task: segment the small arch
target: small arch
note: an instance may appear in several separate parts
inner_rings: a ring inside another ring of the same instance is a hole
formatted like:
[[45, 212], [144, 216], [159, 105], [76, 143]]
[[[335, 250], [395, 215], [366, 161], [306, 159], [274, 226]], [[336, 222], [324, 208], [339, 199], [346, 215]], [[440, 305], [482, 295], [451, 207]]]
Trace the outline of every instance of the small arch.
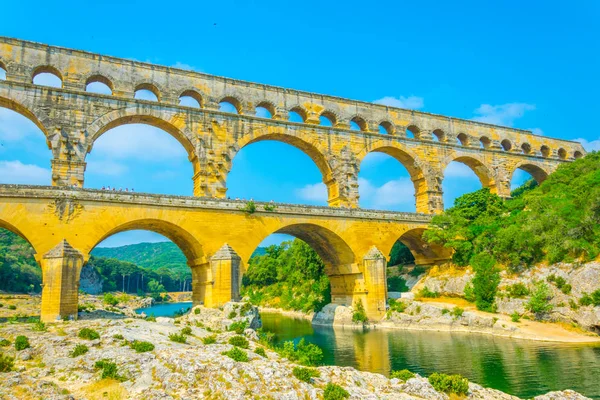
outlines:
[[420, 137], [420, 129], [415, 125], [409, 125], [408, 127], [407, 125], [405, 132], [406, 137], [410, 138], [419, 139]]
[[583, 153], [579, 151], [575, 151], [574, 154], [574, 158], [577, 159], [581, 158], [583, 157]]
[[305, 122], [307, 118], [307, 114], [306, 110], [302, 107], [300, 106], [296, 106], [289, 110], [288, 116], [288, 120], [291, 122], [303, 123]]
[[365, 131], [367, 131], [367, 124], [365, 119], [360, 116], [354, 116], [350, 121], [350, 130]]
[[544, 145], [542, 145], [540, 149], [542, 156], [547, 158], [548, 157], [550, 156], [551, 152], [550, 148], [548, 146]]
[[488, 149], [491, 147], [491, 143], [492, 143], [490, 138], [486, 136], [482, 136], [479, 141], [480, 141], [481, 148]]
[[98, 75], [93, 75], [89, 77], [86, 81], [86, 92], [96, 93], [101, 94], [112, 95], [114, 88], [113, 83], [109, 79], [104, 76], [97, 74]]
[[562, 159], [566, 159], [567, 157], [567, 151], [563, 148], [559, 148], [557, 153], [559, 158]]
[[325, 126], [332, 127], [336, 125], [337, 123], [337, 118], [336, 116], [333, 112], [325, 110], [327, 111], [322, 112], [319, 118], [320, 120], [320, 125]]
[[436, 129], [432, 131], [432, 138], [434, 141], [443, 142], [445, 141], [446, 137], [446, 136], [445, 132], [441, 129]]
[[270, 102], [268, 101], [262, 101], [257, 104], [256, 109], [256, 116], [262, 118], [272, 119], [275, 114], [276, 116], [276, 109], [274, 105]]
[[470, 144], [470, 138], [467, 134], [463, 133], [459, 133], [456, 138], [457, 138], [458, 145], [459, 144], [463, 146], [469, 146]]
[[180, 94], [179, 99], [179, 105], [187, 107], [196, 108], [203, 108], [203, 99], [200, 93], [194, 90], [185, 90]]
[[144, 83], [137, 85], [134, 91], [134, 98], [136, 99], [143, 100], [160, 102], [161, 97], [160, 92], [156, 86], [150, 83]]
[[62, 88], [63, 84], [63, 79], [62, 75], [59, 70], [52, 66], [44, 65], [45, 66], [40, 66], [35, 69], [32, 74], [32, 84], [38, 85], [58, 88]]
[[507, 139], [505, 139], [501, 141], [501, 146], [504, 151], [510, 151], [512, 148], [513, 147], [511, 142]]
[[385, 120], [379, 123], [379, 133], [384, 134], [393, 135], [395, 132], [394, 125], [389, 121]]
[[219, 111], [228, 113], [237, 114], [242, 114], [242, 104], [240, 100], [235, 97], [231, 96], [226, 96], [219, 101], [219, 107], [220, 105]]
[[528, 143], [524, 143], [521, 145], [521, 149], [524, 154], [531, 154], [532, 149], [530, 144]]

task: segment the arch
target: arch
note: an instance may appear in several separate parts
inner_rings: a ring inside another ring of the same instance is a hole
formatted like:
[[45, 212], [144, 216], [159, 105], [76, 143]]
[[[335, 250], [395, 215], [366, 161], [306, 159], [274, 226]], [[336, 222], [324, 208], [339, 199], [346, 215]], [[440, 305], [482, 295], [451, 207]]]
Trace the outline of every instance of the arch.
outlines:
[[521, 149], [524, 154], [531, 154], [532, 149], [530, 144], [526, 142], [521, 145]]
[[178, 246], [190, 262], [204, 258], [204, 253], [203, 248], [199, 241], [191, 234], [177, 224], [166, 220], [151, 218], [142, 218], [120, 223], [116, 226], [108, 227], [102, 231], [102, 227], [96, 231], [102, 232], [96, 237], [92, 238], [89, 245], [81, 250], [88, 254], [100, 243], [109, 237], [122, 232], [133, 230], [146, 230], [161, 234], [169, 239]]
[[[320, 117], [321, 125], [330, 126], [336, 126], [338, 122], [338, 118], [336, 114], [333, 112], [328, 110], [324, 110], [320, 115]], [[328, 123], [330, 124], [324, 124], [323, 118], [330, 122]]]
[[[5, 97], [0, 96], [0, 107], [6, 108], [16, 112], [22, 115], [32, 121], [44, 134], [48, 138], [49, 134], [47, 128], [46, 130], [45, 124], [48, 123], [48, 117], [46, 116], [37, 114], [32, 110], [35, 108], [27, 104], [22, 104], [12, 99]], [[47, 142], [48, 148], [52, 150], [51, 144], [48, 140]]]
[[550, 148], [548, 146], [544, 145], [542, 145], [540, 149], [542, 156], [546, 158], [550, 156], [551, 152]]
[[479, 140], [480, 142], [481, 147], [485, 149], [489, 149], [491, 146], [492, 142], [490, 138], [486, 136], [481, 136]]
[[144, 83], [141, 83], [136, 86], [134, 90], [134, 98], [137, 93], [137, 92], [142, 90], [146, 90], [150, 92], [156, 96], [156, 102], [160, 102], [161, 98], [161, 94], [159, 88], [158, 90], [157, 86], [152, 83], [146, 83], [148, 82]]
[[[295, 113], [300, 116], [300, 117], [302, 120], [302, 122], [305, 122], [308, 116], [308, 114], [304, 107], [300, 106], [295, 106], [289, 110], [291, 114], [292, 113]], [[288, 119], [292, 120], [289, 118], [288, 118]]]
[[410, 125], [406, 127], [405, 132], [405, 136], [410, 138], [410, 136], [408, 134], [409, 131], [412, 135], [414, 139], [419, 139], [420, 137], [421, 130], [415, 125]]
[[441, 129], [436, 129], [432, 131], [432, 138], [433, 140], [437, 139], [437, 141], [442, 142], [443, 142], [446, 140], [446, 136], [445, 132]]
[[0, 80], [7, 80], [7, 72], [8, 72], [5, 64], [0, 60]]
[[[367, 131], [368, 126], [366, 121], [362, 116], [356, 115], [350, 119], [350, 129], [352, 130]], [[354, 122], [355, 126], [353, 124]]]
[[87, 78], [85, 82], [86, 90], [87, 91], [88, 91], [87, 86], [93, 83], [101, 83], [105, 85], [110, 89], [111, 93], [111, 95], [114, 90], [114, 86], [111, 80], [104, 76], [99, 74], [95, 74]]
[[457, 136], [457, 140], [460, 145], [465, 146], [469, 146], [470, 144], [470, 138], [467, 134], [463, 133], [459, 133]]
[[573, 156], [574, 156], [575, 159], [578, 159], [583, 157], [583, 153], [580, 151], [575, 151]]
[[34, 80], [38, 75], [43, 74], [49, 74], [53, 75], [59, 79], [61, 83], [60, 87], [62, 88], [64, 83], [62, 74], [61, 73], [58, 69], [53, 66], [49, 65], [43, 65], [36, 67], [33, 71], [31, 77], [31, 82], [35, 84]]
[[391, 135], [395, 134], [395, 128], [394, 124], [387, 120], [384, 120], [379, 123], [379, 133]]
[[426, 229], [424, 228], [415, 228], [407, 230], [397, 239], [409, 248], [415, 259], [415, 264], [420, 265], [428, 265], [443, 261], [451, 260], [452, 255], [452, 250], [441, 245], [427, 242], [421, 238]]
[[557, 152], [558, 157], [561, 159], [566, 159], [567, 157], [567, 153], [565, 149], [563, 148], [559, 148]]
[[489, 168], [480, 160], [472, 156], [459, 156], [461, 157], [454, 158], [450, 160], [445, 163], [444, 170], [446, 169], [451, 162], [456, 161], [468, 166], [475, 174], [479, 179], [483, 187], [492, 187], [494, 183], [494, 179], [492, 174]]
[[545, 180], [546, 180], [550, 172], [540, 165], [526, 161], [524, 161], [519, 163], [513, 168], [509, 178], [509, 182], [512, 181], [514, 174], [517, 169], [520, 169], [530, 174], [537, 183], [540, 184]]
[[[7, 230], [17, 235], [27, 242], [33, 249], [36, 260], [37, 262], [37, 255], [40, 255], [38, 251], [31, 241], [23, 232], [7, 221], [2, 219], [0, 219], [0, 228], [3, 229]], [[39, 267], [39, 263], [38, 261], [38, 265]]]
[[[224, 103], [229, 103], [235, 110], [237, 114], [241, 114], [242, 112], [242, 103], [237, 97], [233, 96], [225, 96], [219, 101], [219, 105], [223, 104]], [[226, 112], [228, 111], [223, 111]]]
[[[266, 100], [262, 100], [264, 101], [261, 101], [256, 105], [257, 115], [258, 116], [264, 118], [273, 118], [276, 114], [276, 110], [277, 112], [275, 105], [271, 102]], [[260, 116], [258, 109], [262, 108], [266, 110], [271, 115], [269, 116]]]
[[180, 105], [182, 105], [181, 102], [184, 98], [188, 97], [196, 101], [198, 104], [197, 106], [185, 105], [184, 106], [192, 107], [197, 108], [202, 108], [204, 107], [203, 98], [201, 94], [197, 91], [196, 90], [188, 89], [189, 90], [185, 90], [179, 95]]
[[513, 146], [510, 140], [506, 139], [505, 139], [501, 141], [501, 146], [504, 151], [509, 151], [511, 150]]

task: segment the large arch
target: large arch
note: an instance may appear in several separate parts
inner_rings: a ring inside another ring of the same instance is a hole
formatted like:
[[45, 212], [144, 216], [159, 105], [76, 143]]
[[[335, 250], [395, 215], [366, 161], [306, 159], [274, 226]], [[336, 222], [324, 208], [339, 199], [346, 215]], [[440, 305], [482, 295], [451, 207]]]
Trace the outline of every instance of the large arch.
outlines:
[[[9, 109], [18, 113], [29, 119], [31, 121], [42, 131], [47, 139], [49, 136], [49, 131], [48, 131], [50, 122], [48, 117], [44, 114], [36, 110], [32, 104], [23, 103], [0, 94], [0, 107]], [[48, 149], [51, 149], [51, 143], [47, 140]]]
[[530, 174], [533, 179], [539, 184], [540, 184], [547, 179], [548, 175], [552, 172], [543, 166], [533, 162], [527, 161], [522, 161], [514, 166], [510, 172], [510, 175], [508, 181], [512, 181], [512, 179], [518, 168]]
[[459, 162], [469, 167], [473, 171], [480, 181], [483, 187], [489, 187], [492, 192], [496, 192], [495, 184], [495, 180], [493, 174], [483, 161], [473, 156], [457, 156], [459, 157], [454, 157], [447, 160], [444, 165], [444, 171], [451, 162]]
[[451, 249], [440, 246], [442, 245], [428, 243], [421, 237], [427, 228], [414, 228], [407, 230], [397, 239], [409, 248], [415, 259], [415, 263], [418, 265], [429, 265], [447, 261], [452, 257], [452, 253]]

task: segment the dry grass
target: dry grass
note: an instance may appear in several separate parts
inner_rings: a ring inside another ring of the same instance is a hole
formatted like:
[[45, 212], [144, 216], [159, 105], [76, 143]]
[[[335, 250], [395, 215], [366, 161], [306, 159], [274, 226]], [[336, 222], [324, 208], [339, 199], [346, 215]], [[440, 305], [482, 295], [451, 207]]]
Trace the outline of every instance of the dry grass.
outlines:
[[463, 298], [453, 297], [440, 297], [436, 298], [420, 298], [419, 301], [426, 303], [431, 303], [450, 304], [455, 306], [459, 306], [463, 308], [473, 308], [474, 304], [469, 302]]
[[90, 400], [118, 400], [126, 398], [128, 394], [125, 388], [122, 387], [119, 381], [111, 379], [102, 379], [82, 388], [82, 391], [85, 397]]
[[470, 267], [457, 267], [452, 264], [444, 264], [440, 266], [432, 266], [427, 272], [428, 277], [455, 277], [464, 275], [466, 272], [470, 271]]
[[591, 332], [585, 330], [579, 326], [571, 323], [563, 322], [557, 321], [559, 322], [554, 322], [552, 323], [558, 326], [559, 326], [568, 331], [589, 336], [597, 336], [595, 333]]

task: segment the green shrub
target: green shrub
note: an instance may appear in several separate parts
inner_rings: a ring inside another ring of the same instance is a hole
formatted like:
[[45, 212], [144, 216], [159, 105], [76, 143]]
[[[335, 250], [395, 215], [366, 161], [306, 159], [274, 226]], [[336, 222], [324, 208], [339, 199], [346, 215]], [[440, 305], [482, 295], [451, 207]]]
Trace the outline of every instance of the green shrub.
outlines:
[[387, 278], [387, 285], [388, 291], [399, 292], [407, 292], [410, 290], [406, 284], [406, 282], [402, 277], [396, 276], [392, 276]]
[[266, 358], [267, 356], [265, 349], [261, 347], [257, 347], [255, 350], [255, 353], [261, 356]]
[[103, 302], [111, 306], [116, 306], [119, 302], [119, 300], [111, 293], [105, 293], [103, 297]]
[[244, 331], [247, 327], [248, 322], [245, 320], [241, 321], [238, 321], [233, 323], [229, 326], [228, 331], [232, 331], [238, 334], [243, 334]]
[[7, 339], [1, 339], [0, 342], [0, 347], [6, 347], [10, 345], [12, 343]]
[[156, 318], [154, 314], [151, 314], [145, 318], [146, 321], [151, 322], [156, 322]]
[[198, 308], [196, 308], [195, 310], [194, 308], [194, 313], [195, 315], [199, 315], [201, 312], [202, 311]]
[[572, 289], [572, 285], [570, 284], [565, 284], [560, 288], [561, 292], [567, 295], [571, 293]]
[[256, 205], [254, 201], [252, 200], [251, 200], [247, 202], [245, 206], [242, 210], [249, 214], [252, 214], [256, 212]]
[[410, 272], [409, 274], [410, 276], [417, 277], [424, 273], [425, 273], [425, 268], [421, 266], [415, 266]]
[[146, 352], [153, 351], [155, 347], [152, 343], [145, 341], [139, 341], [135, 340], [130, 343], [130, 347], [136, 351], [138, 353], [142, 353]]
[[506, 287], [506, 293], [507, 291], [509, 297], [514, 298], [522, 298], [529, 295], [530, 293], [529, 288], [528, 290], [527, 286], [522, 283], [518, 282], [518, 283], [513, 284]]
[[247, 353], [243, 350], [237, 347], [234, 347], [234, 348], [228, 351], [222, 353], [220, 354], [225, 355], [229, 357], [235, 361], [242, 362], [247, 362], [249, 359]]
[[453, 393], [459, 395], [466, 395], [468, 392], [468, 380], [460, 375], [449, 375], [441, 373], [432, 373], [428, 379], [429, 383], [433, 386], [436, 391], [446, 393]]
[[241, 336], [237, 335], [239, 336], [234, 336], [229, 339], [228, 343], [234, 346], [246, 349], [249, 347], [249, 343], [247, 339], [245, 337]]
[[525, 305], [526, 309], [535, 314], [536, 314], [536, 318], [551, 311], [554, 307], [548, 302], [551, 298], [551, 293], [549, 288], [547, 284], [543, 282], [537, 282], [535, 289], [530, 298], [529, 302]]
[[579, 309], [579, 305], [571, 298], [569, 300], [569, 304], [570, 308], [574, 310], [578, 310]]
[[206, 345], [212, 344], [216, 343], [216, 335], [212, 335], [202, 338], [202, 342]]
[[77, 344], [73, 350], [70, 354], [71, 355], [69, 356], [74, 358], [84, 354], [88, 352], [89, 350], [87, 346], [82, 344]]
[[29, 339], [26, 336], [20, 335], [16, 337], [15, 342], [14, 344], [17, 351], [21, 351], [30, 347]]
[[37, 321], [32, 327], [32, 330], [35, 331], [43, 332], [47, 331], [47, 329], [45, 323], [41, 321]]
[[455, 319], [459, 318], [463, 315], [464, 311], [462, 308], [457, 306], [458, 307], [454, 307], [450, 313]]
[[438, 298], [440, 293], [432, 291], [428, 288], [427, 287], [423, 287], [418, 293], [417, 297], [424, 298]]
[[182, 327], [181, 334], [186, 335], [192, 335], [192, 328], [188, 326], [183, 328]]
[[328, 383], [324, 391], [324, 395], [323, 400], [343, 400], [349, 398], [350, 394], [342, 387], [338, 385], [332, 383]]
[[299, 341], [297, 345], [294, 345], [293, 341], [286, 341], [281, 348], [277, 348], [276, 350], [281, 356], [305, 366], [316, 366], [323, 360], [323, 354], [322, 350], [319, 346], [306, 342], [304, 338]]
[[516, 322], [514, 323], [520, 322], [520, 314], [516, 311], [515, 311], [511, 314], [511, 318], [512, 322]]
[[14, 358], [9, 356], [2, 353], [0, 353], [0, 373], [5, 372], [9, 372], [13, 369], [14, 365]]
[[450, 310], [447, 308], [443, 308], [441, 311], [442, 315], [444, 315], [450, 313]]
[[592, 305], [596, 306], [600, 306], [600, 289], [597, 290], [590, 294], [586, 293], [583, 293], [583, 295], [580, 299], [580, 305], [585, 306]]
[[355, 304], [352, 320], [355, 323], [363, 323], [363, 324], [368, 322], [368, 318], [365, 311], [362, 301], [358, 300]]
[[406, 369], [401, 370], [397, 371], [392, 371], [390, 377], [391, 379], [396, 378], [402, 381], [406, 381], [416, 376], [415, 375], [415, 374], [410, 371]]
[[472, 282], [468, 282], [465, 286], [464, 291], [464, 299], [470, 302], [475, 302], [476, 300], [474, 289]]
[[394, 299], [389, 299], [389, 302], [390, 310], [401, 313], [404, 312], [407, 306], [405, 302]]
[[497, 289], [500, 282], [500, 269], [496, 267], [496, 261], [489, 253], [480, 253], [471, 258], [470, 263], [475, 273], [474, 277], [472, 280], [474, 296], [477, 309], [490, 312], [494, 311], [494, 306]]
[[304, 382], [310, 382], [310, 380], [314, 377], [320, 377], [320, 372], [314, 368], [294, 367], [293, 371], [292, 371], [294, 376], [298, 379]]
[[84, 328], [79, 331], [78, 336], [78, 337], [83, 339], [92, 340], [99, 339], [100, 337], [99, 333], [96, 331], [90, 328]]
[[185, 344], [186, 342], [186, 337], [184, 334], [180, 333], [172, 333], [170, 334], [169, 335], [169, 339], [174, 342]]
[[15, 310], [17, 309], [16, 305], [9, 305], [8, 308], [10, 310]]
[[102, 370], [101, 379], [114, 379], [120, 381], [126, 380], [118, 374], [118, 369], [117, 365], [113, 362], [107, 359], [103, 359], [96, 362], [94, 366], [98, 369]]
[[228, 319], [232, 319], [237, 317], [237, 312], [235, 311], [231, 311], [228, 316]]
[[114, 333], [113, 338], [119, 340], [123, 340], [124, 338], [122, 334], [115, 334]]

